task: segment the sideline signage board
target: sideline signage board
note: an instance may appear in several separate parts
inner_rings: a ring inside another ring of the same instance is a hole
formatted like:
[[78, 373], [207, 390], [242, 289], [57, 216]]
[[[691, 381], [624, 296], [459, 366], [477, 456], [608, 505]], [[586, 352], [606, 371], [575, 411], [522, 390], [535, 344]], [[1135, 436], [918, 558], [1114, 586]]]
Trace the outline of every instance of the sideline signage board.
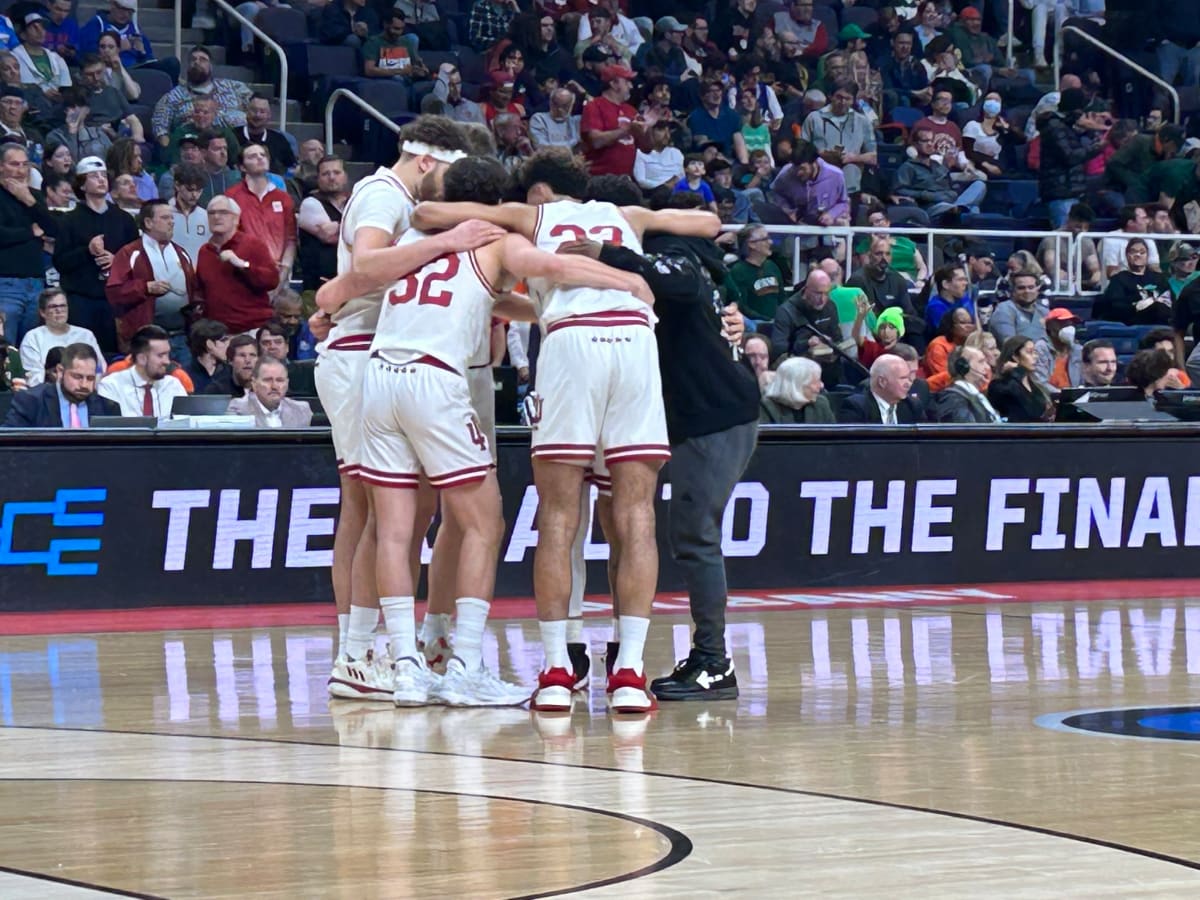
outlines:
[[[926, 429], [883, 435], [860, 429], [803, 429], [764, 436], [725, 513], [722, 538], [731, 586], [742, 589], [979, 583], [983, 582], [1193, 576], [1200, 568], [1200, 464], [1191, 427], [1177, 426], [1139, 436], [1126, 429], [1041, 430], [1036, 439], [1001, 429], [933, 435]], [[330, 600], [329, 567], [338, 496], [336, 470], [327, 436], [211, 436], [131, 436], [83, 445], [62, 437], [0, 441], [6, 474], [0, 489], [0, 611]], [[526, 440], [507, 438], [501, 442], [499, 471], [506, 518], [496, 596], [530, 596], [537, 507]], [[671, 485], [669, 467], [659, 488], [660, 591], [684, 589], [665, 536]], [[590, 593], [605, 593], [607, 547], [597, 525], [586, 544]]]

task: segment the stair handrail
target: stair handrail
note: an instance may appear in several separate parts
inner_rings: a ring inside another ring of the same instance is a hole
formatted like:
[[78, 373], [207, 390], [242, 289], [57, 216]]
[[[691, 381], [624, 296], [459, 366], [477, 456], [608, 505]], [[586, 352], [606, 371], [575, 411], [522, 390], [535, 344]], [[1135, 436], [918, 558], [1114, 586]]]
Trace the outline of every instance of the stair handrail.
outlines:
[[1121, 62], [1139, 74], [1165, 89], [1173, 100], [1173, 123], [1179, 125], [1181, 117], [1181, 109], [1179, 95], [1176, 89], [1162, 78], [1075, 25], [1060, 25], [1058, 38], [1055, 42], [1054, 61], [1054, 84], [1056, 90], [1061, 81], [1061, 62], [1063, 41], [1062, 36], [1068, 32], [1075, 34], [1098, 49]]
[[[280, 67], [279, 104], [279, 132], [286, 132], [286, 125], [289, 72], [288, 61], [281, 45], [269, 36], [252, 21], [242, 14], [225, 0], [212, 0], [232, 18], [248, 28], [251, 32], [278, 56]], [[186, 69], [186, 63], [182, 54], [182, 3], [178, 1], [175, 5], [175, 20], [174, 43], [176, 57]]]
[[325, 107], [325, 132], [326, 154], [333, 155], [333, 111], [338, 99], [347, 98], [368, 114], [395, 133], [399, 133], [400, 126], [351, 90], [346, 88], [337, 88], [330, 95]]

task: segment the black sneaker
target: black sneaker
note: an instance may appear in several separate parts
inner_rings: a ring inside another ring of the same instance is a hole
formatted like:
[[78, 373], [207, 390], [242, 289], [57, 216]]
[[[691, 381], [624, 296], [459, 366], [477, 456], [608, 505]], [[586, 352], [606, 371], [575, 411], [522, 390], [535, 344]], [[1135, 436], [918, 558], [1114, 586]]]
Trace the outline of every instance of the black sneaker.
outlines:
[[582, 642], [569, 642], [567, 646], [574, 680], [573, 691], [577, 692], [585, 689], [588, 683], [590, 668], [590, 656], [587, 644]]
[[738, 688], [732, 660], [703, 661], [693, 655], [678, 663], [672, 674], [654, 680], [650, 685], [651, 692], [661, 701], [713, 700], [729, 700], [738, 698]]

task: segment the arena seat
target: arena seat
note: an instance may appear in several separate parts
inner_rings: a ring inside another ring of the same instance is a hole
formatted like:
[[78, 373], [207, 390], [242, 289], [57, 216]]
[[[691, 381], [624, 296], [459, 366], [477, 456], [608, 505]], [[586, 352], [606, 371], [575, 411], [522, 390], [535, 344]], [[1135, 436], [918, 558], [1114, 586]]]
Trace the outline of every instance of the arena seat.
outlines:
[[174, 86], [169, 75], [162, 71], [144, 68], [130, 68], [129, 74], [142, 90], [138, 100], [138, 104], [147, 106], [152, 109], [159, 99], [171, 90]]

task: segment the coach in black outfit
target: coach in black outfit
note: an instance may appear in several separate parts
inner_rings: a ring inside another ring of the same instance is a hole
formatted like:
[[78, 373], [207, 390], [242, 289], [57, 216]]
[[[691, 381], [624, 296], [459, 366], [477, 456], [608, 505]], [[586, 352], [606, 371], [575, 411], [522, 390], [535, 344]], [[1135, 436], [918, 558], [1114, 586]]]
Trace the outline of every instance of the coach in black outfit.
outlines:
[[[588, 249], [604, 263], [643, 276], [655, 295], [656, 332], [671, 455], [669, 475], [672, 488], [668, 527], [673, 556], [685, 575], [694, 627], [692, 651], [669, 676], [652, 681], [651, 690], [661, 700], [732, 699], [738, 696], [735, 672], [725, 646], [726, 575], [721, 546], [721, 526], [727, 501], [749, 461], [756, 444], [759, 392], [753, 372], [735, 360], [730, 343], [722, 334], [722, 302], [716, 285], [726, 277], [720, 248], [711, 240], [654, 234], [644, 240], [645, 257], [623, 247], [590, 245]], [[588, 198], [624, 205], [642, 205], [641, 190], [626, 176], [593, 177]], [[696, 195], [676, 192], [671, 204], [687, 205]]]

